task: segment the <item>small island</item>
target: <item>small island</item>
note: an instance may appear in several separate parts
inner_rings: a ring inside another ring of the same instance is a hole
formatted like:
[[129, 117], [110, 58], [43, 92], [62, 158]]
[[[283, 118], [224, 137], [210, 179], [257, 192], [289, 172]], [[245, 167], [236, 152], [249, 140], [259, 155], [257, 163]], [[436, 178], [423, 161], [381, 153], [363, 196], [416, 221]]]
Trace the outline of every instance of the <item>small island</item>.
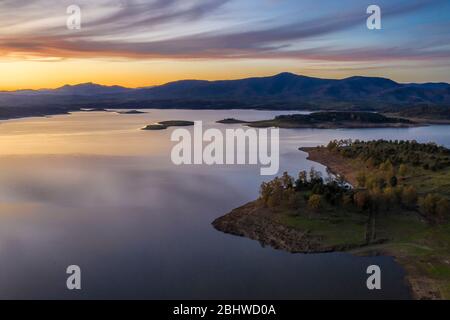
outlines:
[[318, 112], [306, 114], [280, 115], [271, 120], [249, 121], [244, 121], [231, 118], [218, 121], [216, 123], [229, 124], [243, 124], [251, 127], [260, 128], [264, 128], [273, 127], [289, 129], [308, 128], [329, 129], [344, 128], [361, 128], [410, 127], [419, 126], [420, 124], [411, 120], [403, 118], [391, 117], [379, 113], [365, 112], [354, 112], [341, 111], [337, 112]]
[[340, 251], [361, 255], [383, 254], [393, 256], [405, 269], [413, 297], [417, 299], [448, 299], [450, 295], [450, 150], [431, 143], [421, 144], [414, 141], [387, 141], [383, 140], [366, 142], [346, 140], [332, 141], [326, 146], [301, 149], [309, 154], [309, 159], [327, 165], [330, 174], [325, 178], [313, 168], [308, 172], [303, 171], [295, 178], [286, 173], [261, 185], [259, 198], [214, 221], [212, 226], [223, 232], [256, 240], [263, 245], [295, 253], [318, 253]]
[[143, 114], [147, 113], [147, 112], [136, 110], [128, 110], [124, 111], [117, 111], [118, 114], [126, 114], [124, 115], [128, 114], [132, 115], [137, 114]]
[[164, 130], [170, 127], [178, 127], [193, 126], [195, 122], [190, 121], [178, 120], [168, 120], [170, 121], [165, 121], [159, 122], [155, 124], [148, 125], [145, 127], [141, 129], [143, 130]]
[[79, 111], [84, 112], [110, 112], [110, 111], [104, 108], [80, 108]]
[[220, 120], [215, 123], [226, 124], [246, 124], [250, 122], [240, 120], [233, 118], [225, 118], [227, 119]]

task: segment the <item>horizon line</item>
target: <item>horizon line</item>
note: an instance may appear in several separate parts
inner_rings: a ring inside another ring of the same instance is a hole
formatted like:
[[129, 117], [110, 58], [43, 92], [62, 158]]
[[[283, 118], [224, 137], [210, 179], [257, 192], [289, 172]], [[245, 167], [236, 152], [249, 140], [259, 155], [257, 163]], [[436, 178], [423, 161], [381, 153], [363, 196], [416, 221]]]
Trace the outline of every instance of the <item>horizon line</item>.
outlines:
[[160, 84], [132, 87], [115, 84], [110, 85], [97, 82], [90, 81], [77, 83], [66, 83], [62, 85], [56, 87], [50, 88], [41, 88], [35, 89], [25, 88], [13, 90], [8, 90], [0, 89], [0, 93], [12, 93], [22, 91], [36, 91], [55, 90], [63, 88], [68, 86], [73, 87], [83, 85], [97, 85], [105, 87], [119, 87], [132, 90], [137, 89], [145, 89], [154, 87], [158, 87], [173, 83], [184, 81], [200, 81], [212, 83], [216, 82], [227, 81], [236, 81], [250, 79], [254, 79], [271, 78], [285, 74], [292, 75], [299, 77], [326, 80], [335, 80], [337, 81], [360, 77], [361, 78], [384, 79], [392, 81], [399, 84], [446, 84], [450, 85], [450, 82], [440, 81], [412, 82], [405, 82], [397, 81], [387, 77], [379, 76], [373, 76], [355, 75], [342, 78], [327, 78], [308, 76], [292, 72], [284, 71], [286, 72], [281, 72], [264, 76], [250, 76], [241, 78], [225, 79], [211, 80], [191, 78], [179, 79], [167, 82]]

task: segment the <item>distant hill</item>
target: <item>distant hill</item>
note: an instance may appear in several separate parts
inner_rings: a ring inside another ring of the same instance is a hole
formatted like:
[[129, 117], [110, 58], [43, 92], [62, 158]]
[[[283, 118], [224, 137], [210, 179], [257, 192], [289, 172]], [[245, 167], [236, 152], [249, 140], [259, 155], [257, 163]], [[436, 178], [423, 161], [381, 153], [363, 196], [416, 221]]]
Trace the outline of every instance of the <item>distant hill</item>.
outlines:
[[298, 75], [290, 73], [281, 73], [275, 76], [219, 81], [185, 80], [168, 83], [160, 86], [132, 89], [119, 86], [106, 86], [90, 83], [75, 85], [68, 85], [55, 89], [33, 90], [23, 90], [11, 92], [0, 92], [0, 108], [35, 107], [48, 109], [53, 107], [75, 109], [82, 107], [111, 108], [174, 108], [197, 109], [228, 109], [232, 108], [251, 109], [280, 109], [347, 110], [385, 110], [391, 108], [399, 109], [422, 105], [431, 105], [450, 106], [450, 85], [446, 83], [402, 84], [385, 78], [356, 76], [343, 79], [323, 79]]
[[8, 91], [0, 92], [0, 95], [20, 95], [24, 96], [49, 95], [66, 95], [87, 96], [94, 95], [115, 94], [119, 94], [134, 91], [131, 89], [119, 86], [106, 86], [93, 83], [82, 83], [84, 84], [70, 85], [65, 85], [61, 87], [54, 89], [27, 90]]
[[127, 88], [119, 86], [105, 86], [92, 83], [83, 83], [85, 84], [71, 85], [66, 85], [57, 89], [47, 91], [47, 93], [55, 94], [68, 95], [96, 95], [111, 94], [115, 94], [128, 93], [134, 90]]
[[400, 84], [389, 79], [372, 77], [352, 77], [340, 80], [315, 78], [297, 75], [290, 73], [282, 73], [271, 77], [251, 78], [239, 80], [211, 81], [185, 80], [147, 89], [138, 90], [135, 94], [155, 99], [202, 99], [213, 100], [218, 99], [251, 100], [256, 101], [260, 100], [283, 101], [291, 102], [295, 101], [313, 103], [319, 101], [342, 102], [358, 102], [371, 101], [397, 104], [412, 103], [450, 103], [450, 85], [442, 83], [438, 84]]

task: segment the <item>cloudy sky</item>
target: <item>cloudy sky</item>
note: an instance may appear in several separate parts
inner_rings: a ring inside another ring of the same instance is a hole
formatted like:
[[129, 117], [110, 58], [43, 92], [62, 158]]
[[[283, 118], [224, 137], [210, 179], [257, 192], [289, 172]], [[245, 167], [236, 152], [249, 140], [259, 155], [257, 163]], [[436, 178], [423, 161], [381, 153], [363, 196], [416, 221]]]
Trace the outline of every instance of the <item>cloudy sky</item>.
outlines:
[[[251, 76], [269, 75], [285, 71], [318, 77], [339, 78], [353, 75], [384, 76], [402, 82], [450, 81], [450, 1], [442, 0], [203, 0], [0, 0], [0, 89], [56, 87], [68, 83], [92, 82], [123, 85], [133, 87], [154, 85], [180, 79], [230, 79]], [[372, 4], [380, 5], [382, 12], [382, 30], [369, 30], [366, 25], [366, 8]], [[69, 5], [78, 5], [81, 9], [81, 30], [71, 30], [66, 27]]]

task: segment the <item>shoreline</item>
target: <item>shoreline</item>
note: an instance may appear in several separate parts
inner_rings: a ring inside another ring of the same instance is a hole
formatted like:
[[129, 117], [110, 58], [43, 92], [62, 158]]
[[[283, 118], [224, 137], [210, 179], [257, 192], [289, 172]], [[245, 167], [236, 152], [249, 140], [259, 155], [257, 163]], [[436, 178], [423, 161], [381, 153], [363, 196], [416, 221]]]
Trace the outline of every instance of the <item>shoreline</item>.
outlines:
[[424, 122], [425, 123], [401, 124], [396, 123], [376, 124], [353, 124], [349, 123], [345, 124], [323, 123], [318, 124], [284, 125], [261, 124], [255, 123], [245, 123], [244, 125], [255, 128], [265, 128], [276, 127], [282, 129], [373, 129], [394, 128], [398, 128], [400, 129], [405, 128], [409, 128], [424, 127], [430, 125]]
[[[312, 254], [338, 252], [342, 252], [365, 249], [369, 246], [364, 243], [337, 245], [327, 245], [323, 244], [320, 237], [313, 235], [307, 230], [303, 231], [298, 229], [281, 224], [277, 219], [276, 214], [269, 209], [258, 207], [257, 201], [253, 201], [233, 210], [229, 213], [213, 221], [212, 224], [216, 229], [227, 234], [248, 238], [258, 241], [263, 247], [267, 246], [292, 253]], [[370, 246], [384, 244], [384, 239], [370, 244]]]
[[[316, 111], [300, 108], [295, 109], [261, 108], [196, 108], [196, 109], [185, 107], [169, 108], [141, 107], [137, 108], [145, 111], [137, 111], [135, 107], [107, 108], [101, 107], [97, 108], [69, 107], [62, 107], [47, 111], [40, 110], [39, 108], [22, 110], [22, 114], [2, 115], [3, 111], [9, 111], [10, 107], [0, 108], [0, 121], [14, 120], [38, 117], [49, 117], [57, 115], [69, 115], [74, 112], [89, 112], [93, 111], [114, 112], [120, 114], [145, 114], [149, 110], [173, 110], [204, 111], [256, 111], [303, 112], [310, 112], [308, 113], [321, 112], [327, 113], [332, 112], [346, 112], [348, 111], [322, 110]], [[274, 124], [272, 120], [245, 121], [232, 118], [215, 121], [219, 124], [239, 124], [250, 127], [257, 128], [262, 128], [277, 127], [283, 129], [371, 129], [394, 128], [411, 128], [438, 125], [450, 125], [450, 120], [438, 120], [419, 118], [409, 118], [403, 117], [403, 119], [413, 121], [410, 123], [362, 123], [333, 123], [329, 122], [305, 124]], [[364, 111], [354, 111], [358, 113]], [[128, 110], [126, 111], [119, 111], [117, 110]]]
[[298, 149], [308, 154], [307, 159], [327, 167], [329, 171], [333, 174], [337, 174], [341, 175], [345, 178], [346, 182], [353, 186], [357, 185], [356, 173], [354, 169], [345, 161], [336, 157], [331, 157], [325, 152], [320, 152], [322, 151], [321, 147], [302, 147]]
[[[391, 242], [387, 239], [379, 239], [374, 242], [368, 243], [328, 246], [324, 244], [320, 236], [313, 235], [307, 227], [303, 230], [286, 225], [278, 218], [276, 210], [265, 208], [261, 208], [256, 200], [248, 203], [213, 221], [212, 224], [215, 229], [225, 233], [258, 241], [263, 247], [267, 246], [292, 253], [313, 254], [336, 252], [345, 252], [359, 256], [374, 256], [381, 255], [393, 257], [396, 262], [402, 267], [405, 273], [405, 282], [409, 289], [412, 299], [421, 300], [442, 299], [437, 281], [427, 276], [416, 262], [417, 257], [409, 255], [402, 250], [402, 246], [416, 246], [412, 243], [399, 243]], [[318, 163], [327, 167], [331, 173], [343, 175], [348, 183], [356, 185], [356, 175], [349, 164], [335, 156], [331, 156], [327, 153], [325, 148], [315, 147], [306, 147], [298, 149], [309, 154], [307, 159]]]

